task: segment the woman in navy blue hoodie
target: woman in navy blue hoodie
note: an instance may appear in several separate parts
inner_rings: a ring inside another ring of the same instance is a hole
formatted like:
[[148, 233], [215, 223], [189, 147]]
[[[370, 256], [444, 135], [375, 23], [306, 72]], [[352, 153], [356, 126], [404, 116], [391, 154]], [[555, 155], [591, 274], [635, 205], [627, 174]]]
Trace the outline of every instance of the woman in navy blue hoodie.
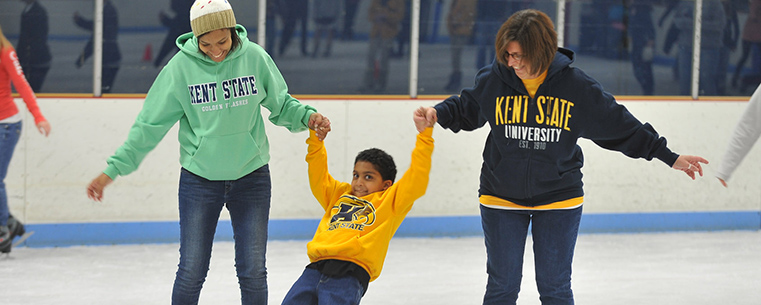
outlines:
[[459, 96], [453, 96], [426, 110], [427, 119], [455, 132], [474, 130], [488, 124], [491, 130], [485, 144], [480, 179], [479, 199], [487, 253], [488, 282], [483, 304], [515, 304], [520, 286], [524, 249], [530, 222], [532, 230], [537, 287], [542, 304], [573, 304], [571, 285], [571, 265], [582, 211], [583, 193], [582, 172], [583, 158], [581, 149], [577, 144], [578, 138], [587, 138], [604, 148], [621, 152], [632, 158], [658, 159], [675, 169], [683, 171], [694, 180], [696, 172], [702, 176], [701, 163], [709, 163], [701, 157], [676, 154], [667, 147], [665, 138], [661, 137], [650, 124], [640, 122], [595, 80], [579, 69], [570, 66], [574, 59], [574, 52], [557, 46], [557, 36], [550, 18], [538, 10], [523, 10], [513, 14], [501, 27], [495, 40], [496, 62], [478, 71], [474, 87], [463, 90]]

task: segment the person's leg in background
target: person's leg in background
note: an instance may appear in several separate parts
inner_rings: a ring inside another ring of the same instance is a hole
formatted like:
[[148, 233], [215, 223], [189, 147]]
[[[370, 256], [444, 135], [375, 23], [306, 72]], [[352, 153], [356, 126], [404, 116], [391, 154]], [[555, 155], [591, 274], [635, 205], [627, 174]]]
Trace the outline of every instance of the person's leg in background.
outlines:
[[717, 87], [718, 91], [718, 95], [727, 95], [727, 73], [728, 73], [730, 50], [727, 48], [721, 48], [719, 57], [718, 62], [718, 66], [717, 70], [718, 76]]
[[19, 140], [22, 128], [22, 121], [12, 123], [8, 123], [0, 124], [0, 226], [6, 226], [10, 213], [7, 198], [7, 194], [4, 179], [6, 178], [9, 165], [11, 160], [16, 146]]
[[50, 68], [51, 67], [36, 67], [28, 66], [26, 67], [22, 67], [22, 69], [30, 86], [35, 94], [40, 92], [47, 74]]
[[680, 46], [678, 50], [677, 60], [678, 62], [678, 77], [679, 91], [680, 95], [691, 95], [691, 85], [692, 81], [691, 77], [692, 71], [692, 51], [691, 47]]
[[111, 93], [113, 89], [113, 85], [117, 74], [120, 68], [118, 64], [110, 66], [104, 66], [102, 74], [102, 93]]
[[297, 18], [296, 5], [293, 0], [289, 0], [285, 1], [279, 1], [280, 5], [278, 8], [281, 17], [282, 29], [281, 35], [279, 41], [278, 52], [278, 56], [282, 56], [285, 52], [291, 40], [295, 30], [296, 22]]
[[462, 35], [453, 35], [450, 37], [451, 53], [451, 59], [452, 71], [449, 78], [447, 85], [445, 85], [445, 90], [452, 92], [460, 89], [462, 76], [461, 63], [462, 53], [464, 46], [470, 38], [470, 36]]
[[753, 89], [757, 87], [760, 82], [761, 84], [761, 43], [757, 42], [753, 42], [750, 47], [751, 61], [751, 68], [748, 74], [742, 77], [742, 80], [740, 86], [740, 92], [745, 92], [749, 88]]
[[19, 139], [22, 128], [22, 121], [12, 123], [6, 123], [0, 124], [0, 240], [0, 252], [6, 253], [9, 252], [13, 237], [12, 233], [8, 227], [8, 219], [10, 215], [6, 189], [4, 182], [12, 156]]
[[389, 59], [391, 55], [391, 51], [393, 44], [394, 38], [380, 38], [379, 56], [378, 63], [378, 83], [376, 89], [377, 92], [382, 92], [386, 90], [388, 78], [389, 68]]
[[479, 70], [486, 65], [491, 64], [495, 57], [494, 39], [501, 24], [493, 21], [477, 21], [476, 43], [478, 44], [476, 63], [476, 69]]
[[732, 87], [737, 88], [741, 73], [746, 61], [749, 56], [752, 43], [746, 40], [741, 40], [741, 55], [736, 64], [736, 67], [731, 81]]
[[[635, 77], [642, 88], [642, 95], [653, 95], [654, 87], [654, 83], [652, 67], [652, 46], [647, 46], [647, 42], [645, 41], [636, 40], [632, 39], [632, 43], [631, 62]], [[649, 47], [649, 51], [645, 50]], [[645, 54], [646, 52], [650, 52], [649, 54]], [[650, 58], [646, 58], [647, 55]]]
[[718, 59], [721, 55], [721, 48], [701, 48], [700, 56], [699, 89], [700, 95], [716, 96], [719, 92], [719, 87], [718, 82], [725, 80], [720, 77], [719, 66], [720, 64]]
[[344, 18], [342, 35], [342, 40], [354, 40], [354, 29], [353, 31], [355, 17], [360, 0], [345, 0], [344, 3], [345, 14], [343, 18]]
[[378, 53], [381, 52], [382, 42], [380, 37], [371, 37], [369, 41], [368, 47], [368, 54], [366, 58], [366, 67], [363, 79], [362, 87], [360, 89], [360, 93], [370, 93], [374, 90], [375, 86], [375, 81], [376, 59]]
[[298, 19], [300, 23], [301, 32], [300, 43], [301, 52], [302, 56], [309, 56], [307, 41], [308, 41], [308, 21], [309, 15], [308, 8], [308, 4], [305, 0], [304, 3], [297, 11], [299, 15]]

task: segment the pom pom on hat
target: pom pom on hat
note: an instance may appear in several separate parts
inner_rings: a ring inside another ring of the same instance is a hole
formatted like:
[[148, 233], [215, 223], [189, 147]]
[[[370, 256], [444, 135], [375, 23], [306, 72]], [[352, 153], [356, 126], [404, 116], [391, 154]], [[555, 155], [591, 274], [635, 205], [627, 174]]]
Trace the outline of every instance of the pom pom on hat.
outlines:
[[190, 10], [190, 21], [193, 34], [197, 37], [209, 32], [220, 29], [236, 27], [236, 20], [231, 6], [227, 0], [196, 0]]

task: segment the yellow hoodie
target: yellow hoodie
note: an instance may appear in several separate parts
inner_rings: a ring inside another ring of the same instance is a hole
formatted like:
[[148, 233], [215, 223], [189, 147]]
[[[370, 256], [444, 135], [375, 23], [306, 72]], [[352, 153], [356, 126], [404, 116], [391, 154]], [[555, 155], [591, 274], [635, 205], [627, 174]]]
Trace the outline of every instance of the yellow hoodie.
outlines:
[[396, 231], [416, 200], [424, 195], [429, 181], [433, 148], [432, 128], [428, 128], [417, 135], [416, 146], [412, 153], [410, 167], [400, 179], [385, 191], [377, 192], [359, 198], [351, 194], [351, 184], [335, 180], [328, 172], [327, 163], [327, 153], [323, 142], [316, 138], [314, 131], [310, 131], [310, 136], [307, 140], [308, 150], [306, 160], [309, 165], [309, 177], [312, 193], [326, 211], [311, 242], [307, 243], [307, 251], [311, 262], [332, 259], [352, 262], [364, 268], [370, 276], [370, 281], [374, 280], [380, 275], [390, 241]]

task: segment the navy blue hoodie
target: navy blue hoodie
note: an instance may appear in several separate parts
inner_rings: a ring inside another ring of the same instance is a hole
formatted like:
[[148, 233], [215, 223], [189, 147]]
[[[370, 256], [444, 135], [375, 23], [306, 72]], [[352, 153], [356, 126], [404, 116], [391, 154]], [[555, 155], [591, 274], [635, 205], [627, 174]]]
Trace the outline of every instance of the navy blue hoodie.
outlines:
[[539, 87], [534, 98], [530, 97], [521, 79], [509, 68], [496, 62], [480, 70], [477, 74], [474, 87], [463, 90], [459, 96], [452, 96], [435, 106], [439, 125], [454, 132], [474, 130], [488, 124], [491, 129], [484, 146], [479, 195], [494, 196], [528, 208], [584, 196], [582, 178], [583, 154], [577, 143], [579, 138], [588, 138], [602, 148], [621, 152], [631, 158], [659, 159], [671, 167], [679, 156], [667, 148], [666, 139], [660, 136], [651, 125], [638, 120], [596, 81], [577, 68], [569, 66], [574, 62], [574, 52], [560, 47], [549, 68], [545, 80]]

